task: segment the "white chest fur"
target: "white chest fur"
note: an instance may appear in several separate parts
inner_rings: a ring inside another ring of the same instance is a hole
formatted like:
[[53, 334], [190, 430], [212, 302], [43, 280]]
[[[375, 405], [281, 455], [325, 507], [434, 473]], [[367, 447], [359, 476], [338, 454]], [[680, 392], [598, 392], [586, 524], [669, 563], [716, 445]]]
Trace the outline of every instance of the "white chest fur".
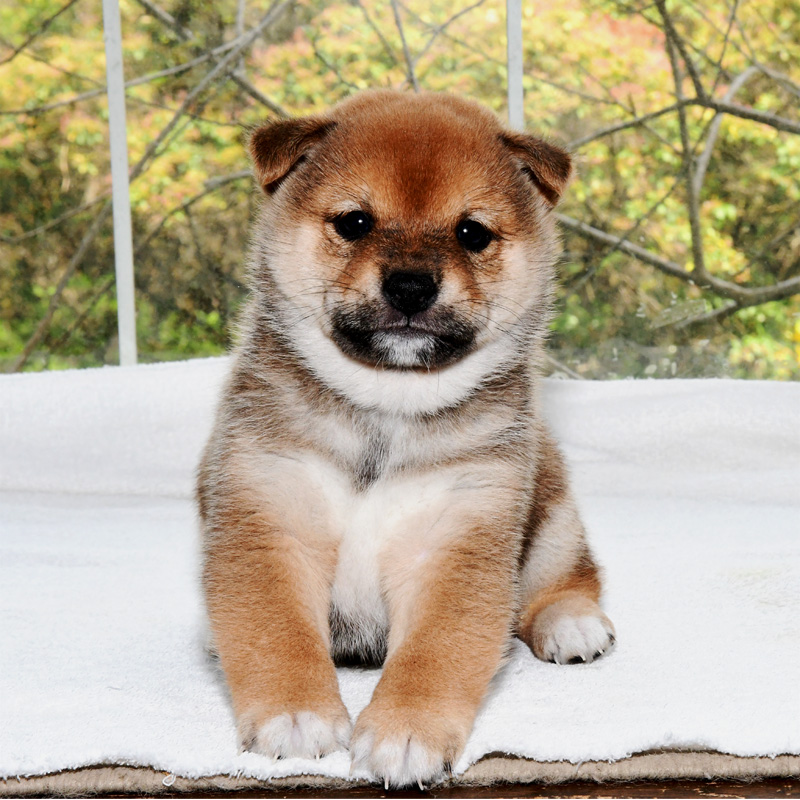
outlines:
[[374, 652], [378, 657], [385, 646], [389, 620], [385, 596], [386, 583], [393, 572], [424, 562], [445, 533], [445, 527], [438, 524], [455, 501], [456, 486], [459, 476], [452, 471], [419, 474], [412, 477], [395, 476], [381, 479], [359, 492], [343, 472], [322, 461], [308, 460], [304, 465], [307, 476], [326, 506], [333, 536], [338, 547], [338, 556], [331, 593], [331, 617], [334, 653]]

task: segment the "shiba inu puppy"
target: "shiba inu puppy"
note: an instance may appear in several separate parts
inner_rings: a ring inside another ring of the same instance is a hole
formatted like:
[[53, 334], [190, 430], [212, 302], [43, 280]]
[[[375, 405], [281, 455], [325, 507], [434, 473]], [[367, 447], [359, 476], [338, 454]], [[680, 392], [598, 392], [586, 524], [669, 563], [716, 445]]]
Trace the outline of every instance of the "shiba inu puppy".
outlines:
[[[313, 757], [349, 746], [354, 765], [365, 768], [388, 786], [438, 779], [460, 755], [481, 702], [514, 633], [540, 658], [563, 664], [593, 661], [614, 643], [614, 627], [598, 606], [600, 582], [567, 481], [563, 460], [540, 414], [536, 375], [550, 314], [551, 284], [558, 247], [552, 212], [572, 172], [568, 153], [534, 136], [506, 130], [492, 113], [472, 102], [445, 95], [375, 91], [352, 97], [321, 116], [277, 121], [256, 130], [248, 142], [257, 179], [266, 196], [251, 252], [251, 295], [231, 373], [199, 472], [197, 493], [204, 534], [204, 585], [212, 636], [229, 686], [243, 746], [272, 757]], [[353, 727], [338, 692], [335, 663], [384, 664], [374, 696]]]

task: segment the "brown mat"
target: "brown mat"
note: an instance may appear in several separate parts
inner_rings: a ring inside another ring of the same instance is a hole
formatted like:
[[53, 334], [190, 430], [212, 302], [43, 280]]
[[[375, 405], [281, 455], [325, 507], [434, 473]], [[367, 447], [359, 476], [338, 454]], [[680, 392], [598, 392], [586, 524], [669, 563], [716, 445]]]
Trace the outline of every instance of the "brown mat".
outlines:
[[[487, 786], [498, 783], [538, 783], [555, 784], [576, 781], [614, 781], [704, 779], [748, 780], [800, 777], [800, 756], [786, 755], [774, 757], [737, 757], [715, 752], [695, 751], [655, 751], [635, 755], [616, 762], [588, 761], [577, 765], [566, 762], [540, 762], [501, 755], [489, 755], [470, 767], [465, 773], [448, 782], [448, 786]], [[97, 766], [40, 776], [0, 780], [0, 797], [57, 796], [100, 794], [141, 794], [186, 793], [256, 789], [280, 791], [304, 787], [332, 790], [363, 786], [364, 782], [351, 782], [319, 776], [297, 776], [269, 781], [219, 775], [196, 779], [177, 776], [147, 768], [123, 766]]]

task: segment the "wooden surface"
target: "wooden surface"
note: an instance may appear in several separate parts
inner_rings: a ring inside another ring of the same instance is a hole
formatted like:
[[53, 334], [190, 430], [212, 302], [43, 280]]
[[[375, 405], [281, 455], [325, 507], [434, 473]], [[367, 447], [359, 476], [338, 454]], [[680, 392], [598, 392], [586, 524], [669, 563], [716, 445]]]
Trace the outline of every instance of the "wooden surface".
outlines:
[[[197, 793], [161, 793], [158, 798], [205, 798], [252, 798], [256, 797], [279, 798], [459, 798], [751, 798], [800, 798], [800, 777], [792, 779], [776, 778], [747, 782], [719, 780], [608, 782], [600, 784], [592, 782], [574, 782], [559, 784], [500, 784], [490, 787], [470, 786], [445, 787], [423, 792], [419, 790], [385, 791], [372, 787], [357, 787], [347, 790], [321, 791], [317, 789], [302, 789], [275, 791], [268, 789]], [[132, 795], [104, 795], [122, 798]]]
[[[149, 768], [99, 765], [40, 776], [0, 780], [0, 798], [64, 797], [117, 798], [230, 798], [344, 798], [647, 798], [777, 798], [790, 797], [800, 799], [800, 756], [736, 758], [716, 753], [687, 752], [639, 754], [621, 762], [607, 764], [585, 762], [582, 767], [593, 772], [581, 776], [573, 774], [577, 765], [569, 765], [569, 771], [555, 769], [559, 764], [542, 764], [519, 759], [487, 758], [474, 765], [454, 782], [439, 785], [427, 790], [384, 791], [381, 786], [337, 781], [316, 776], [275, 779], [271, 782], [223, 775], [192, 779]], [[628, 769], [628, 774], [610, 775], [607, 769]]]

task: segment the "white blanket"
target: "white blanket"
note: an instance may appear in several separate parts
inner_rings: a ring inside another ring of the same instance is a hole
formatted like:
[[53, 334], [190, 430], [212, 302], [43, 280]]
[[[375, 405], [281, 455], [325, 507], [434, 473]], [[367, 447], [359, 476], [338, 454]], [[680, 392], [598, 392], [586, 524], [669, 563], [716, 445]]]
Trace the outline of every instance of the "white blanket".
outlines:
[[[539, 662], [517, 641], [512, 659], [496, 679], [456, 771], [493, 751], [543, 760], [612, 760], [655, 748], [705, 748], [738, 755], [800, 754], [800, 385], [722, 381], [664, 381], [596, 383], [548, 381], [545, 392], [548, 415], [568, 457], [590, 538], [607, 578], [606, 608], [617, 627], [618, 645], [609, 656], [589, 665], [561, 666]], [[345, 752], [314, 761], [277, 761], [239, 751], [223, 682], [204, 653], [196, 522], [191, 500], [192, 474], [206, 436], [227, 361], [216, 359], [155, 366], [1, 377], [0, 391], [0, 777], [33, 775], [93, 764], [143, 765], [190, 777], [224, 774], [264, 777], [309, 773], [346, 777], [351, 765]], [[366, 705], [380, 673], [340, 669], [341, 692], [353, 718]]]

